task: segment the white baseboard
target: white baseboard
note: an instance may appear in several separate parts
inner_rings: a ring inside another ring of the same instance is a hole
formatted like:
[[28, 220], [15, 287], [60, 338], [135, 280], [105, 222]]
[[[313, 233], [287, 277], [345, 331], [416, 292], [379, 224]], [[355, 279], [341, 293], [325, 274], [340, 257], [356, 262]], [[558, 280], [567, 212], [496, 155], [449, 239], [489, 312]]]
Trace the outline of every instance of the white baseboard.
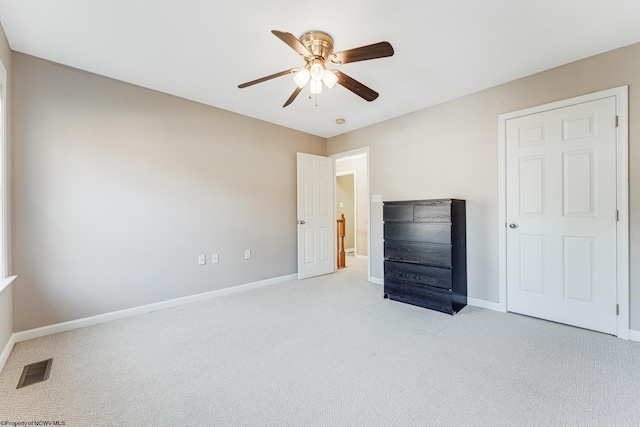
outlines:
[[0, 371], [1, 373], [3, 369], [16, 342], [16, 335], [14, 332], [9, 338], [3, 350], [0, 354]]
[[384, 285], [384, 280], [383, 278], [379, 278], [371, 276], [369, 279], [370, 282], [375, 284]]
[[235, 286], [198, 294], [127, 309], [60, 323], [37, 328], [15, 333], [12, 336], [14, 343], [42, 337], [58, 333], [90, 326], [160, 310], [199, 301], [275, 284], [297, 279], [297, 274], [292, 274], [271, 279]]
[[629, 332], [629, 340], [633, 341], [640, 342], [640, 331], [630, 329]]
[[487, 309], [500, 312], [504, 312], [501, 305], [498, 303], [479, 299], [467, 297], [467, 303], [468, 305]]

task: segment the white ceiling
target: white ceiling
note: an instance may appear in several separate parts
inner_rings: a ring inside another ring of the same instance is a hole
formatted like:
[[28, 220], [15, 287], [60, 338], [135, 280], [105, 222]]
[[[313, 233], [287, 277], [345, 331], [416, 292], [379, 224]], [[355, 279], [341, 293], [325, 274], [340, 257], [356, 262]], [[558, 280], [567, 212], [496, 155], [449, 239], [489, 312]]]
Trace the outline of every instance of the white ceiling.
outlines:
[[[233, 1], [183, 0], [0, 0], [0, 19], [13, 50], [324, 137], [330, 137], [411, 112], [566, 63], [640, 41], [640, 1], [636, 0], [326, 0], [314, 3], [288, 0], [239, 0]], [[335, 52], [386, 40], [396, 49], [393, 57], [342, 65], [338, 69], [380, 93], [379, 99], [368, 103], [339, 85], [319, 95], [317, 108], [304, 90], [291, 106], [281, 108], [296, 86], [289, 75], [240, 90], [238, 84], [305, 64], [298, 54], [271, 33], [272, 28], [299, 36], [309, 30], [323, 30], [334, 36]], [[335, 118], [346, 118], [346, 124], [336, 125]]]

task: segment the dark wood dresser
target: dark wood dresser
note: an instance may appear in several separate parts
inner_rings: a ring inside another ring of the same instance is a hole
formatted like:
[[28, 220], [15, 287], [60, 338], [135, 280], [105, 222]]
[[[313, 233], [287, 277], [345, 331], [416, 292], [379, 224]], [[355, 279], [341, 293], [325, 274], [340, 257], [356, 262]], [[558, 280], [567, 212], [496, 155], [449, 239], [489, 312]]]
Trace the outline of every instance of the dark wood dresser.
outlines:
[[435, 310], [453, 315], [467, 305], [466, 232], [465, 200], [453, 199], [436, 199], [434, 200], [400, 201], [384, 202], [383, 209], [384, 233], [384, 293], [386, 298]]

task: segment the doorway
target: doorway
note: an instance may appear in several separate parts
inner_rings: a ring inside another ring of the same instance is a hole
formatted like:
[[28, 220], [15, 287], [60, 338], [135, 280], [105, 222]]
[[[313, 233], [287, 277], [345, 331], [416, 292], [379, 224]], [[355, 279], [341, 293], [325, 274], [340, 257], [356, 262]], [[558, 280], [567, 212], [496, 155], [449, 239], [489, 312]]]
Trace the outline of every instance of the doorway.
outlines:
[[356, 248], [357, 242], [357, 216], [356, 211], [357, 189], [357, 173], [354, 169], [349, 171], [339, 172], [336, 173], [336, 217], [341, 218], [344, 214], [345, 223], [344, 250], [350, 256], [354, 256], [357, 252]]
[[[348, 268], [350, 262], [366, 263], [367, 280], [371, 281], [371, 273], [369, 259], [370, 248], [369, 191], [369, 146], [359, 149], [331, 155], [336, 163], [336, 199], [335, 203], [336, 209], [336, 221], [344, 212], [346, 220], [345, 249], [347, 253], [346, 262]], [[349, 215], [353, 215], [353, 219], [349, 222]], [[350, 234], [352, 239], [348, 239]]]

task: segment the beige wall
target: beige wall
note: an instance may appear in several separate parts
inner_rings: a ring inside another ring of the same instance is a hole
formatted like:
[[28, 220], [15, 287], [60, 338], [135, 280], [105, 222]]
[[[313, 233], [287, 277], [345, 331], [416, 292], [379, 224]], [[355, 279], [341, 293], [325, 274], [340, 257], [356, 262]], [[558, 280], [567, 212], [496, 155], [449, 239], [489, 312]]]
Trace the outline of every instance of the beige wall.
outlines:
[[[14, 290], [15, 327], [17, 331], [290, 274], [297, 272], [296, 237], [296, 151], [326, 155], [326, 140], [320, 138], [189, 101], [59, 65], [22, 54], [13, 53], [14, 215], [14, 266], [18, 276]], [[207, 254], [207, 266], [197, 266], [197, 254]], [[211, 253], [219, 253], [220, 264], [209, 264]], [[252, 250], [252, 259], [244, 261], [244, 249]]]
[[[498, 115], [509, 112], [610, 88], [630, 84], [630, 176], [631, 328], [640, 331], [640, 264], [632, 262], [640, 256], [640, 176], [636, 169], [640, 162], [640, 44], [636, 44], [573, 63], [356, 131], [329, 139], [327, 149], [329, 154], [370, 146], [371, 194], [381, 193], [384, 200], [452, 197], [467, 199], [468, 280], [470, 297], [497, 302], [499, 297], [498, 290]], [[381, 278], [383, 274], [382, 221], [382, 203], [373, 203], [371, 207], [372, 234], [371, 251], [372, 276]]]
[[[10, 287], [0, 292], [0, 353], [2, 352], [13, 332], [13, 308], [12, 301], [13, 297], [12, 284]], [[10, 93], [12, 54], [2, 27], [0, 25], [0, 61], [4, 67], [7, 73], [7, 92], [6, 107], [10, 106]], [[11, 149], [11, 139], [10, 124], [11, 120], [10, 113], [10, 108], [7, 108], [7, 154], [10, 155]], [[11, 272], [11, 261], [9, 258], [9, 272]], [[6, 176], [8, 180], [11, 172], [7, 171]], [[7, 186], [10, 189], [10, 180]], [[12, 166], [7, 162], [9, 168]], [[10, 230], [8, 230], [10, 241]]]
[[357, 157], [357, 158], [336, 162], [336, 172], [351, 171], [356, 171], [356, 213], [357, 219], [356, 224], [357, 228], [356, 232], [357, 236], [357, 255], [364, 256], [368, 256], [368, 215], [367, 168], [367, 157]]

